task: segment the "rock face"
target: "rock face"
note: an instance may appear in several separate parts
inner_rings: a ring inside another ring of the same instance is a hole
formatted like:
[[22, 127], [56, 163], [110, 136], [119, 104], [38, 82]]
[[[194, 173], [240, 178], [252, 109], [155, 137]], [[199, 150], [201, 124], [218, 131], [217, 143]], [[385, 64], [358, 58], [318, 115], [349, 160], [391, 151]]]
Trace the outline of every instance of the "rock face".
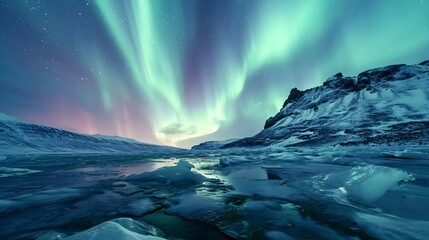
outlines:
[[[304, 92], [297, 89], [298, 88], [295, 88], [291, 89], [289, 96], [284, 103], [282, 107], [283, 108], [288, 104], [294, 102], [304, 94]], [[278, 121], [279, 121], [281, 117], [277, 115], [273, 117], [271, 117], [265, 122], [264, 129], [266, 129], [272, 126]]]
[[266, 121], [263, 131], [254, 136], [227, 144], [222, 148], [245, 146], [259, 146], [281, 143], [288, 146], [321, 146], [341, 144], [346, 145], [373, 144], [429, 144], [429, 60], [416, 65], [391, 65], [362, 72], [356, 77], [345, 77], [339, 73], [327, 79], [321, 86], [303, 91], [292, 89], [280, 112]]
[[168, 147], [142, 143], [134, 140], [118, 137], [113, 137], [101, 135], [92, 135], [80, 134], [56, 128], [29, 123], [22, 121], [0, 113], [0, 153], [20, 153], [57, 152], [92, 152], [97, 153], [120, 152], [133, 153], [159, 151], [158, 152], [178, 151], [179, 149]]

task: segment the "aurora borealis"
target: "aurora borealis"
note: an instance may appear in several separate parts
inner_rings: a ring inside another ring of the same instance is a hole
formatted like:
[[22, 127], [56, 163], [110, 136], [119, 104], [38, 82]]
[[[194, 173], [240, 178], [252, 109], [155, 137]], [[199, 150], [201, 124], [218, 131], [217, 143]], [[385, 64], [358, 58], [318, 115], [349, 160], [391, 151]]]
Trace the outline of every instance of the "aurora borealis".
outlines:
[[188, 147], [202, 141], [227, 139], [253, 135], [262, 129], [265, 120], [277, 112], [293, 87], [305, 89], [319, 85], [327, 78], [340, 71], [347, 75], [354, 75], [367, 69], [397, 63], [413, 64], [429, 59], [429, 0], [358, 0], [354, 1], [326, 0], [295, 1], [291, 0], [252, 0], [240, 1], [228, 0], [174, 1], [168, 0], [114, 1], [107, 0], [87, 1], [22, 1], [2, 0], [0, 4], [0, 73], [0, 112], [33, 122], [90, 134], [98, 133], [133, 138], [144, 142]]

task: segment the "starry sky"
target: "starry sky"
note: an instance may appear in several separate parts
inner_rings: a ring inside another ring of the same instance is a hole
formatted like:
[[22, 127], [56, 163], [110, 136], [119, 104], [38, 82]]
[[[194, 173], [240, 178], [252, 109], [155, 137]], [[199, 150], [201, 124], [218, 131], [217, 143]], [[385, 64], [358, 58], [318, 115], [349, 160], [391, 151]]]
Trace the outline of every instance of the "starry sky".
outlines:
[[371, 68], [398, 63], [414, 64], [429, 59], [429, 1], [425, 0], [240, 0], [144, 0], [138, 1], [90, 0], [51, 0], [1, 0], [0, 8], [0, 112], [28, 121], [88, 134], [101, 134], [122, 136], [150, 143], [189, 147], [200, 142], [250, 136], [261, 130], [266, 119], [279, 111], [291, 88], [307, 89], [321, 84], [327, 78], [339, 72], [350, 76]]

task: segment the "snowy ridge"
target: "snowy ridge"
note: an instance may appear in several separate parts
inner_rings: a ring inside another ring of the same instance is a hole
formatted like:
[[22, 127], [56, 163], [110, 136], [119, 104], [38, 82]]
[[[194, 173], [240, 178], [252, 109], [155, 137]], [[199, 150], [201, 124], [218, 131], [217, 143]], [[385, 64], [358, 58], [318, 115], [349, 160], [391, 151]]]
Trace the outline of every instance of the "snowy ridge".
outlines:
[[224, 146], [224, 147], [270, 145], [281, 142], [289, 146], [322, 146], [339, 144], [346, 145], [373, 144], [429, 144], [429, 60], [416, 65], [393, 65], [369, 70], [361, 73], [356, 77], [345, 77], [339, 73], [327, 79], [321, 86], [302, 91], [293, 88], [281, 111], [267, 120], [263, 131], [253, 137], [242, 139]]
[[1, 113], [0, 114], [0, 121], [9, 122], [24, 122], [20, 120], [12, 117], [8, 115]]
[[238, 140], [239, 139], [228, 139], [230, 140], [218, 141], [209, 141], [201, 143], [192, 147], [191, 149], [194, 150], [211, 150], [218, 149], [224, 146], [225, 145]]
[[91, 135], [97, 138], [102, 139], [118, 141], [130, 142], [135, 143], [139, 143], [138, 141], [133, 139], [117, 136], [109, 136], [98, 134], [93, 134], [95, 135]]
[[135, 140], [119, 137], [113, 137], [101, 135], [89, 135], [76, 133], [51, 127], [24, 122], [4, 114], [0, 114], [0, 152], [5, 154], [16, 153], [65, 152], [74, 152], [103, 153], [114, 152], [133, 153], [154, 151], [163, 152], [180, 150], [176, 148], [142, 143]]

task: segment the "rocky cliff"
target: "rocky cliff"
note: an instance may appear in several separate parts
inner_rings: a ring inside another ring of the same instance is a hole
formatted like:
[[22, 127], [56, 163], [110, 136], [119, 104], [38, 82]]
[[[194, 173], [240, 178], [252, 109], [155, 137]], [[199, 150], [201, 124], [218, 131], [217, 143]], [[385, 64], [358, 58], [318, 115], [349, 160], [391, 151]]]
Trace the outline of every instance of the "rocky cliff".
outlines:
[[279, 143], [289, 146], [322, 146], [339, 144], [344, 145], [377, 144], [429, 144], [429, 60], [415, 65], [392, 65], [365, 71], [354, 77], [347, 77], [339, 72], [325, 81], [322, 86], [302, 91], [295, 88], [291, 90], [280, 112], [266, 121], [264, 128], [259, 134], [227, 144], [222, 148], [269, 145]]

